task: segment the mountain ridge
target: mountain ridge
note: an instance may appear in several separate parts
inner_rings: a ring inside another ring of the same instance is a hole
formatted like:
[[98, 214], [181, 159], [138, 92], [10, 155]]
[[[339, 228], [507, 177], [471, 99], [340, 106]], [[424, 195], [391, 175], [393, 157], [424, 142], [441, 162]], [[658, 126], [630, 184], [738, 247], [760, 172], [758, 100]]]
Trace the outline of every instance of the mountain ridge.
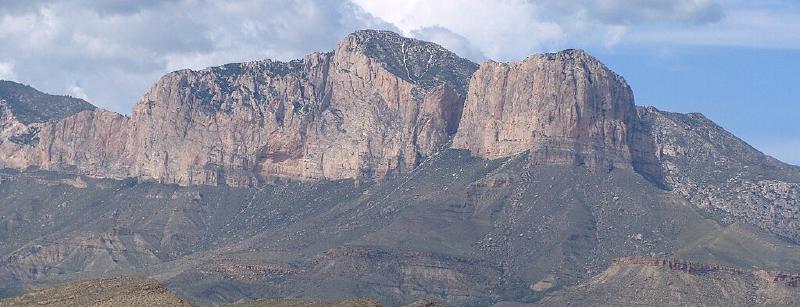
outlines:
[[[16, 163], [4, 163], [6, 167], [20, 168], [35, 166], [51, 169], [76, 169], [84, 173], [97, 174], [108, 173], [111, 178], [132, 177], [184, 185], [202, 184], [254, 185], [273, 176], [299, 179], [378, 178], [390, 173], [408, 171], [423, 159], [442, 147], [457, 127], [461, 109], [464, 84], [476, 65], [435, 44], [402, 37], [391, 32], [361, 31], [347, 36], [332, 53], [314, 53], [304, 59], [285, 63], [265, 60], [194, 71], [183, 70], [170, 73], [161, 78], [134, 108], [130, 118], [119, 116], [112, 120], [126, 127], [121, 132], [104, 130], [100, 127], [82, 133], [117, 142], [111, 147], [72, 153], [76, 141], [62, 138], [72, 132], [32, 126], [29, 133], [50, 133], [53, 144], [65, 143], [65, 152], [52, 152], [50, 143], [39, 146], [5, 146], [6, 162], [9, 156], [17, 157]], [[391, 56], [378, 56], [370, 51], [375, 50], [394, 50]], [[399, 76], [392, 73], [401, 61], [406, 74]], [[56, 161], [61, 156], [76, 158]]]
[[0, 105], [3, 109], [4, 117], [11, 115], [22, 124], [39, 123], [54, 120], [59, 120], [82, 111], [95, 109], [95, 106], [85, 100], [69, 96], [53, 95], [43, 93], [30, 86], [10, 81], [0, 80]]

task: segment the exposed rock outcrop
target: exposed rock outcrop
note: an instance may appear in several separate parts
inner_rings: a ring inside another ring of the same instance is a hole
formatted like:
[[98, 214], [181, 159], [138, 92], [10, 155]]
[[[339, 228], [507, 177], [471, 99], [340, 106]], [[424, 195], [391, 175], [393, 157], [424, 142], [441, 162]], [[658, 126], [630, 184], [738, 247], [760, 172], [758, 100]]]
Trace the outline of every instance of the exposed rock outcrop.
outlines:
[[80, 171], [87, 174], [108, 177], [121, 177], [128, 176], [124, 154], [127, 137], [128, 119], [124, 116], [97, 108], [85, 101], [71, 97], [44, 94], [28, 86], [8, 81], [0, 81], [0, 167], [15, 168], [37, 167], [47, 169]]
[[166, 75], [142, 99], [133, 112], [132, 148], [137, 148], [134, 173], [162, 181], [183, 184], [249, 184], [258, 177], [329, 178], [380, 177], [388, 173], [413, 169], [422, 159], [442, 147], [457, 127], [463, 100], [465, 84], [475, 65], [434, 44], [406, 38], [390, 32], [362, 31], [346, 37], [333, 53], [313, 54], [302, 60], [285, 63], [266, 61], [228, 65], [196, 72], [185, 70]]
[[652, 107], [640, 107], [639, 111], [643, 124], [656, 144], [658, 161], [663, 165], [666, 182], [672, 190], [683, 196], [695, 206], [728, 222], [744, 222], [755, 225], [800, 243], [800, 168], [785, 164], [760, 152], [714, 123], [703, 115], [697, 113], [683, 114], [661, 111]]
[[779, 284], [787, 287], [800, 288], [800, 274], [794, 274], [782, 272], [773, 272], [760, 270], [753, 273], [760, 278], [769, 283]]
[[467, 149], [480, 157], [493, 158], [507, 156], [530, 150], [531, 161], [536, 164], [584, 164], [595, 170], [607, 170], [612, 168], [637, 169], [650, 176], [659, 177], [659, 171], [653, 155], [653, 145], [640, 129], [632, 92], [622, 77], [618, 76], [597, 60], [581, 50], [567, 50], [557, 53], [534, 55], [520, 62], [505, 63], [485, 62], [471, 78], [460, 128], [454, 139], [453, 147]]
[[640, 256], [629, 256], [627, 257], [621, 257], [614, 259], [614, 264], [633, 265], [642, 265], [658, 267], [679, 271], [691, 274], [699, 274], [720, 271], [725, 271], [731, 273], [740, 274], [745, 272], [735, 268], [731, 268], [713, 264], [709, 264], [671, 258], [660, 258]]
[[188, 184], [209, 184], [250, 185], [269, 177], [286, 177], [298, 179], [333, 179], [383, 176], [412, 169], [423, 159], [443, 147], [458, 126], [467, 81], [477, 65], [454, 54], [435, 44], [402, 37], [392, 32], [367, 30], [354, 33], [345, 38], [333, 52], [311, 54], [303, 59], [285, 63], [268, 60], [221, 66], [198, 71], [184, 70], [171, 73], [161, 78], [134, 108], [130, 118], [100, 110], [88, 111], [34, 125], [8, 124], [4, 136], [16, 136], [20, 141], [0, 146], [2, 167], [21, 168], [35, 166], [47, 169], [75, 169], [83, 173], [115, 178], [138, 177], [166, 183]]
[[626, 257], [617, 260], [606, 270], [592, 278], [578, 284], [551, 293], [537, 303], [537, 306], [620, 306], [637, 305], [670, 306], [705, 305], [712, 306], [796, 306], [800, 301], [800, 292], [789, 283], [783, 282], [790, 274], [770, 273], [759, 271], [754, 272], [720, 266], [673, 259], [665, 259], [642, 257]]
[[119, 114], [101, 109], [85, 110], [63, 119], [39, 123], [32, 123], [28, 125], [16, 125], [11, 129], [4, 131], [2, 136], [9, 141], [0, 143], [0, 166], [20, 169], [32, 166], [50, 170], [59, 170], [74, 171], [99, 177], [120, 178], [131, 176], [129, 152], [126, 147], [129, 119]]
[[620, 257], [613, 260], [613, 265], [640, 265], [657, 267], [696, 275], [714, 272], [725, 272], [730, 274], [747, 275], [753, 275], [768, 283], [789, 287], [796, 288], [800, 287], [800, 275], [791, 273], [761, 270], [751, 271], [733, 267], [729, 267], [716, 264], [710, 264], [672, 258], [661, 258], [641, 256], [630, 256], [626, 257]]

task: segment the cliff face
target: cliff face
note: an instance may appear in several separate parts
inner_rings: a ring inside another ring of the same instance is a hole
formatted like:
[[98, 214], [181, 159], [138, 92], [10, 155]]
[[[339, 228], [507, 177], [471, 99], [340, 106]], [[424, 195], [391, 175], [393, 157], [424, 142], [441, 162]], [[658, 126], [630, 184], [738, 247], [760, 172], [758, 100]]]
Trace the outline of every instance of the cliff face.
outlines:
[[405, 38], [391, 32], [363, 31], [347, 36], [333, 53], [313, 54], [302, 60], [285, 63], [266, 61], [231, 65], [199, 71], [181, 71], [165, 76], [138, 103], [132, 115], [132, 129], [129, 147], [138, 149], [134, 156], [133, 173], [143, 177], [182, 184], [217, 184], [246, 185], [265, 177], [318, 178], [382, 177], [388, 173], [412, 170], [421, 159], [441, 148], [458, 125], [465, 81], [475, 68], [473, 64], [434, 44]]
[[653, 145], [639, 128], [633, 94], [623, 78], [615, 74], [596, 59], [580, 50], [567, 50], [558, 53], [535, 55], [520, 62], [507, 63], [485, 62], [471, 78], [460, 128], [454, 139], [454, 147], [467, 149], [479, 156], [489, 158], [507, 156], [530, 150], [531, 161], [536, 164], [584, 164], [593, 169], [606, 170], [613, 168], [641, 169], [646, 174], [657, 176], [659, 172], [653, 157]]
[[360, 31], [346, 37], [333, 52], [311, 54], [303, 59], [284, 63], [268, 60], [221, 66], [198, 71], [182, 70], [163, 76], [135, 106], [130, 118], [100, 110], [78, 111], [38, 122], [6, 125], [4, 136], [21, 141], [0, 145], [3, 166], [18, 168], [33, 166], [56, 170], [66, 169], [111, 178], [134, 177], [183, 185], [200, 184], [246, 186], [276, 177], [307, 179], [375, 178], [412, 169], [427, 157], [443, 148], [454, 133], [454, 147], [468, 149], [479, 157], [496, 158], [530, 150], [533, 164], [585, 164], [593, 169], [632, 168], [651, 177], [660, 177], [660, 167], [654, 162], [652, 138], [640, 131], [632, 93], [624, 80], [585, 52], [576, 50], [532, 56], [520, 63], [502, 64], [488, 61], [476, 73], [477, 66], [437, 45], [382, 31]]
[[71, 170], [104, 177], [123, 177], [128, 175], [124, 164], [125, 142], [127, 138], [127, 118], [118, 114], [97, 108], [85, 101], [70, 97], [44, 94], [28, 86], [8, 81], [0, 81], [0, 167], [16, 168], [20, 169], [31, 166], [54, 170]]
[[381, 31], [359, 31], [345, 38], [333, 52], [311, 54], [303, 59], [285, 63], [268, 60], [210, 68], [201, 71], [181, 70], [162, 77], [136, 105], [130, 118], [103, 111], [85, 111], [65, 118], [29, 125], [9, 125], [7, 136], [17, 135], [29, 139], [22, 144], [1, 145], [3, 166], [18, 168], [36, 166], [48, 169], [76, 169], [82, 172], [115, 178], [133, 176], [165, 183], [250, 185], [269, 177], [288, 177], [298, 179], [331, 179], [384, 176], [388, 173], [410, 171], [423, 159], [443, 147], [458, 126], [467, 80], [477, 66], [435, 44], [402, 37], [394, 33]]
[[133, 111], [131, 148], [137, 148], [133, 173], [162, 181], [183, 184], [249, 184], [262, 177], [321, 178], [330, 179], [383, 176], [388, 173], [412, 170], [422, 159], [442, 147], [457, 127], [464, 94], [465, 81], [475, 68], [473, 63], [458, 57], [435, 44], [404, 38], [391, 32], [363, 31], [348, 36], [333, 53], [313, 54], [302, 60], [285, 63], [266, 61], [231, 65], [199, 71], [179, 71], [162, 78], [143, 98]]
[[3, 157], [0, 163], [3, 167], [17, 168], [19, 169], [31, 166], [52, 170], [64, 170], [75, 171], [94, 176], [116, 178], [129, 176], [126, 146], [128, 118], [118, 114], [100, 109], [94, 109], [80, 112], [60, 120], [26, 125], [15, 125], [14, 129], [4, 131], [3, 135], [6, 140], [0, 144], [0, 153]]

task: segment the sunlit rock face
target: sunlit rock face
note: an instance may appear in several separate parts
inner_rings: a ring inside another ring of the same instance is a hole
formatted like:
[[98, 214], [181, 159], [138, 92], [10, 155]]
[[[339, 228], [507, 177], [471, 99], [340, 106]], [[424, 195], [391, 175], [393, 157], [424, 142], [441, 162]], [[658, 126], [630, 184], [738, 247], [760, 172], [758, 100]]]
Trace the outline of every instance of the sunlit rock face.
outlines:
[[452, 146], [469, 150], [475, 155], [487, 158], [495, 158], [517, 154], [529, 150], [532, 164], [571, 164], [586, 165], [595, 170], [608, 170], [613, 168], [636, 169], [655, 177], [660, 174], [654, 158], [652, 141], [640, 129], [632, 91], [623, 78], [611, 71], [595, 58], [580, 50], [566, 50], [558, 53], [534, 55], [520, 62], [500, 63], [490, 61], [482, 64], [470, 81], [462, 119]]
[[457, 129], [468, 79], [478, 66], [435, 44], [407, 38], [386, 31], [360, 31], [347, 36], [332, 53], [313, 53], [300, 60], [281, 62], [268, 60], [214, 67], [199, 71], [183, 70], [164, 75], [136, 104], [130, 118], [104, 111], [87, 112], [44, 123], [31, 132], [24, 126], [18, 134], [34, 133], [38, 142], [0, 148], [5, 166], [20, 168], [34, 166], [50, 169], [76, 169], [84, 173], [108, 177], [133, 177], [183, 185], [206, 184], [251, 185], [268, 178], [285, 177], [296, 179], [335, 179], [365, 177], [378, 178], [391, 173], [411, 170], [426, 157], [441, 149]]

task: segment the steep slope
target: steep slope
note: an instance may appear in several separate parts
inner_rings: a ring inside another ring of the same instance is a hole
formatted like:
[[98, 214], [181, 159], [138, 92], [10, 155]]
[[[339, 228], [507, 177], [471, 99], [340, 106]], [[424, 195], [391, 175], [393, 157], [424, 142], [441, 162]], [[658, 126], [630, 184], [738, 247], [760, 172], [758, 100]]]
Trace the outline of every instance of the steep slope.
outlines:
[[30, 165], [52, 170], [70, 170], [110, 178], [136, 177], [165, 183], [249, 186], [276, 177], [303, 179], [375, 178], [412, 169], [423, 159], [442, 148], [457, 128], [467, 81], [477, 65], [459, 57], [435, 44], [402, 37], [394, 33], [368, 30], [354, 33], [345, 38], [332, 53], [314, 53], [303, 59], [285, 63], [268, 60], [221, 66], [198, 71], [184, 70], [171, 73], [161, 78], [134, 108], [130, 118], [104, 111], [84, 112], [17, 133], [20, 139], [37, 140], [0, 146], [2, 166], [21, 169]]
[[609, 267], [613, 258], [631, 255], [678, 255], [682, 258], [771, 270], [800, 271], [800, 248], [745, 227], [725, 226], [703, 216], [681, 198], [657, 187], [629, 169], [595, 173], [575, 166], [543, 166], [531, 164], [525, 155], [486, 161], [459, 150], [447, 150], [424, 161], [416, 171], [355, 186], [352, 180], [278, 183], [259, 189], [205, 186], [188, 187], [81, 177], [44, 172], [6, 173], [0, 187], [0, 282], [7, 294], [38, 284], [120, 275], [141, 274], [157, 278], [183, 296], [202, 304], [227, 303], [269, 297], [289, 297], [335, 299], [369, 296], [393, 307], [427, 297], [454, 305], [485, 305], [500, 301], [533, 302], [548, 292], [586, 279]]
[[132, 147], [141, 148], [135, 158], [135, 173], [163, 181], [185, 184], [208, 183], [248, 184], [258, 177], [331, 178], [383, 177], [387, 173], [410, 170], [423, 158], [440, 149], [457, 127], [466, 81], [476, 65], [434, 44], [401, 37], [391, 32], [361, 31], [346, 37], [332, 53], [311, 55], [300, 61], [281, 63], [269, 61], [226, 66], [197, 72], [181, 71], [162, 78], [134, 109]]
[[694, 205], [728, 223], [743, 222], [755, 225], [800, 243], [800, 168], [783, 163], [758, 151], [700, 114], [681, 114], [662, 111], [649, 107], [639, 109], [642, 120], [657, 145], [657, 156], [663, 166], [668, 184], [677, 193], [685, 197]]
[[649, 176], [657, 178], [661, 175], [653, 154], [654, 150], [652, 142], [640, 129], [632, 92], [623, 78], [617, 75], [596, 59], [581, 50], [567, 50], [557, 53], [534, 55], [520, 62], [507, 63], [485, 62], [471, 79], [462, 121], [453, 143], [453, 147], [467, 149], [479, 156], [489, 158], [508, 156], [530, 150], [533, 164], [584, 164], [593, 169], [606, 171], [612, 168], [636, 169]]
[[766, 271], [749, 271], [733, 268], [678, 260], [641, 257], [628, 257], [615, 260], [612, 266], [600, 274], [582, 283], [550, 294], [537, 304], [543, 306], [627, 306], [636, 305], [659, 306], [795, 306], [800, 303], [800, 276]]

